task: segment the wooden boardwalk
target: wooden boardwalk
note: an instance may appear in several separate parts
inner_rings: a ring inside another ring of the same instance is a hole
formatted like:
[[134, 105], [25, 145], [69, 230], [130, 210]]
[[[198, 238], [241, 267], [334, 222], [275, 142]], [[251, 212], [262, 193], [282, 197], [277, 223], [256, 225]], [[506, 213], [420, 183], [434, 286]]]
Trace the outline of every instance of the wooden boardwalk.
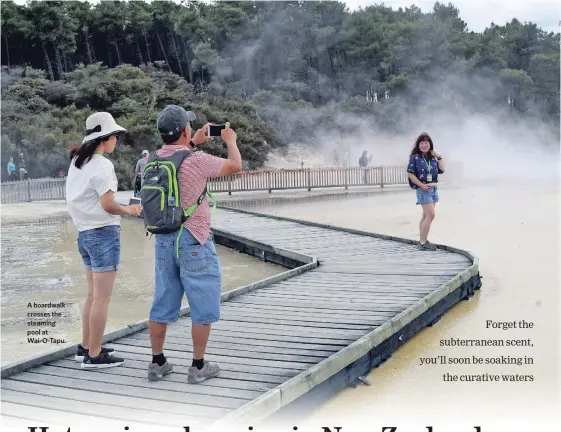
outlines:
[[466, 252], [446, 247], [434, 252], [419, 252], [411, 241], [267, 216], [244, 211], [220, 209], [212, 220], [217, 242], [293, 268], [285, 273], [223, 295], [222, 320], [213, 327], [206, 358], [219, 364], [222, 371], [220, 377], [198, 385], [187, 385], [186, 376], [192, 353], [188, 315], [169, 326], [165, 349], [166, 356], [175, 366], [175, 372], [158, 383], [146, 380], [146, 370], [151, 354], [146, 322], [140, 322], [107, 335], [108, 344], [127, 360], [124, 366], [100, 371], [82, 371], [71, 355], [73, 347], [2, 368], [2, 416], [9, 422], [34, 420], [36, 426], [52, 424], [80, 425], [94, 421], [117, 421], [122, 431], [124, 425], [160, 425], [182, 430], [183, 426], [220, 428], [236, 423], [250, 425], [274, 415], [308, 406], [311, 401], [320, 402], [380, 364], [396, 349], [426, 326], [430, 325], [458, 301], [471, 297], [480, 284], [477, 259]]

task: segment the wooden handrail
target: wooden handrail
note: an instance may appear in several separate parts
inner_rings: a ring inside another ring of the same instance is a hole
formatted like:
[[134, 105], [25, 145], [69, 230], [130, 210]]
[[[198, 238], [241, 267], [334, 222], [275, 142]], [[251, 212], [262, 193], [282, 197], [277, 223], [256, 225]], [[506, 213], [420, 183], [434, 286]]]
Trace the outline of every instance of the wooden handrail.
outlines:
[[[390, 166], [356, 167], [324, 167], [246, 171], [233, 175], [209, 180], [208, 184], [210, 192], [227, 192], [230, 196], [233, 192], [250, 191], [266, 191], [270, 193], [274, 190], [305, 189], [341, 187], [347, 189], [354, 186], [381, 186], [395, 184], [407, 184], [406, 166], [391, 165]], [[64, 200], [66, 178], [58, 177], [6, 182], [1, 184], [1, 203], [7, 203], [26, 202], [44, 200]]]

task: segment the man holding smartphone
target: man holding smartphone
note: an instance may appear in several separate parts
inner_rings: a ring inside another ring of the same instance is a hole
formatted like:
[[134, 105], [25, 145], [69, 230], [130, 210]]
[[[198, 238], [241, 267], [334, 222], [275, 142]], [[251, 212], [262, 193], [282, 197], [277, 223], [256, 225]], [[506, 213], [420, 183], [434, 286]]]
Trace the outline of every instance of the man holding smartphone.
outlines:
[[[203, 360], [212, 324], [220, 319], [220, 308], [222, 273], [210, 228], [211, 220], [210, 206], [207, 195], [186, 220], [180, 233], [156, 234], [155, 257], [155, 293], [150, 315], [150, 335], [153, 357], [148, 367], [148, 379], [159, 380], [174, 369], [166, 360], [163, 350], [167, 324], [178, 319], [182, 298], [185, 293], [189, 302], [192, 327], [193, 359], [188, 371], [188, 382], [194, 384], [199, 383], [219, 375], [219, 367]], [[208, 179], [234, 174], [242, 170], [241, 156], [236, 143], [237, 135], [227, 122], [220, 134], [228, 149], [228, 156], [225, 160], [200, 151], [194, 152], [194, 147], [212, 140], [207, 134], [210, 123], [206, 124], [191, 137], [191, 124], [196, 118], [195, 114], [175, 105], [169, 105], [161, 112], [157, 120], [157, 127], [164, 143], [157, 155], [165, 157], [186, 149], [193, 153], [182, 162], [177, 175], [181, 205], [184, 211], [196, 204], [203, 193]]]

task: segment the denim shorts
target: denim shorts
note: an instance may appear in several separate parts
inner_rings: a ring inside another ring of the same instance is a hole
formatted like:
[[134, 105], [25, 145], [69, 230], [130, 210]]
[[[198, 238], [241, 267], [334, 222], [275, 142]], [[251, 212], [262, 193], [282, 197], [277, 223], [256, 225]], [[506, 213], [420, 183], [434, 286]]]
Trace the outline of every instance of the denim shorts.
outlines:
[[167, 234], [157, 234], [155, 248], [155, 294], [149, 317], [152, 322], [167, 323], [177, 321], [183, 296], [186, 295], [190, 309], [191, 320], [193, 324], [209, 324], [220, 320], [220, 311], [222, 272], [212, 235], [211, 234], [204, 245], [200, 245], [187, 229], [182, 229], [177, 251], [176, 246], [178, 232]]
[[424, 205], [424, 204], [437, 203], [439, 200], [438, 191], [436, 186], [433, 186], [428, 192], [424, 192], [421, 188], [416, 189], [417, 204]]
[[120, 257], [120, 225], [112, 225], [99, 228], [78, 232], [78, 248], [84, 264], [87, 270], [98, 273], [116, 271], [119, 269]]

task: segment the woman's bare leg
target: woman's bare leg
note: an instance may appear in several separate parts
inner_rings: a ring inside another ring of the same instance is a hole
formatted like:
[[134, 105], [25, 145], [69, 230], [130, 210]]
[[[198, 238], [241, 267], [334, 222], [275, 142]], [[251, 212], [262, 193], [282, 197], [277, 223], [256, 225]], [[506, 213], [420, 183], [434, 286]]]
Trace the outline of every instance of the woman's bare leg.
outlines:
[[83, 335], [81, 344], [83, 348], [88, 349], [89, 345], [90, 326], [89, 322], [90, 312], [93, 300], [93, 292], [94, 288], [93, 283], [93, 274], [91, 270], [86, 270], [86, 275], [87, 279], [88, 289], [86, 300], [82, 312], [82, 331]]
[[423, 207], [422, 211], [422, 215], [419, 224], [419, 235], [421, 236], [422, 231], [422, 227], [424, 220], [425, 216], [425, 212]]
[[94, 357], [98, 356], [101, 350], [102, 340], [106, 324], [108, 312], [108, 308], [117, 273], [116, 270], [112, 272], [93, 273], [93, 299], [90, 311], [89, 320], [89, 329], [90, 333], [89, 340], [89, 356]]
[[420, 239], [421, 243], [427, 242], [427, 240], [431, 225], [435, 217], [435, 205], [432, 203], [422, 205], [423, 209], [423, 218], [420, 224]]

